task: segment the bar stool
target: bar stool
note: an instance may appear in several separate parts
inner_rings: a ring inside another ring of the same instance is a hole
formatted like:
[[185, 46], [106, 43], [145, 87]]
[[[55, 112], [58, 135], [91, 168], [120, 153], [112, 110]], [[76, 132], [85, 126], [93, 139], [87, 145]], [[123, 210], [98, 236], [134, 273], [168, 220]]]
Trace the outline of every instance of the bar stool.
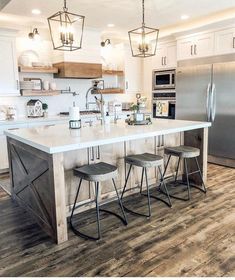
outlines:
[[[125, 213], [122, 204], [122, 202], [119, 196], [114, 178], [118, 176], [117, 167], [103, 162], [91, 165], [86, 165], [79, 168], [74, 168], [74, 175], [80, 178], [80, 182], [77, 191], [72, 211], [70, 218], [70, 224], [71, 228], [75, 234], [83, 238], [91, 240], [97, 240], [101, 239], [100, 215], [100, 211], [113, 215], [120, 219], [124, 225], [127, 225], [127, 221]], [[76, 206], [77, 201], [82, 182], [84, 180], [96, 183], [95, 184], [95, 198], [94, 202], [96, 203], [96, 216], [98, 233], [97, 237], [90, 236], [81, 232], [73, 226], [73, 217], [75, 209], [79, 208], [79, 206]], [[118, 200], [119, 206], [121, 210], [123, 217], [113, 212], [104, 209], [100, 209], [99, 204], [99, 190], [100, 182], [112, 179], [113, 184]]]
[[[163, 175], [163, 179], [164, 178], [172, 156], [180, 158], [178, 160], [176, 174], [173, 182], [167, 183], [169, 184], [173, 184], [175, 187], [179, 185], [187, 185], [188, 196], [186, 199], [181, 197], [180, 197], [170, 194], [170, 197], [181, 200], [185, 201], [189, 201], [191, 198], [191, 189], [189, 188], [193, 187], [196, 188], [205, 193], [207, 192], [206, 186], [205, 186], [202, 175], [197, 158], [200, 156], [200, 149], [194, 147], [186, 146], [179, 146], [175, 147], [166, 147], [164, 150], [165, 155], [169, 155], [167, 162]], [[181, 180], [182, 181], [178, 180], [177, 181], [178, 177], [179, 168], [181, 160], [185, 160], [184, 161], [186, 176], [186, 183]], [[199, 187], [189, 182], [189, 176], [193, 174], [199, 174], [200, 177], [202, 182], [202, 187]], [[187, 160], [189, 159], [194, 159], [198, 170], [195, 171], [190, 173], [188, 171], [188, 167]]]
[[[147, 196], [148, 202], [148, 214], [143, 214], [129, 209], [125, 206], [123, 204], [123, 206], [126, 211], [131, 213], [135, 215], [147, 217], [147, 218], [151, 217], [151, 207], [150, 198], [153, 198], [161, 201], [170, 207], [172, 206], [171, 201], [163, 176], [160, 166], [164, 165], [163, 164], [163, 158], [160, 156], [153, 154], [145, 153], [143, 154], [134, 155], [126, 156], [125, 158], [125, 162], [129, 164], [130, 166], [127, 177], [126, 178], [124, 188], [121, 196], [121, 200], [123, 200], [124, 193], [126, 192], [126, 189], [131, 170], [133, 166], [142, 167], [142, 174], [141, 181], [140, 194], [146, 196]], [[147, 172], [147, 168], [151, 168], [152, 167], [158, 167], [158, 170], [161, 177], [159, 190], [163, 184], [163, 186], [165, 191], [164, 193], [167, 197], [168, 198], [168, 202], [158, 197], [151, 195], [150, 194], [148, 181]], [[143, 194], [142, 190], [143, 186], [144, 174], [145, 174], [147, 193], [148, 194]]]

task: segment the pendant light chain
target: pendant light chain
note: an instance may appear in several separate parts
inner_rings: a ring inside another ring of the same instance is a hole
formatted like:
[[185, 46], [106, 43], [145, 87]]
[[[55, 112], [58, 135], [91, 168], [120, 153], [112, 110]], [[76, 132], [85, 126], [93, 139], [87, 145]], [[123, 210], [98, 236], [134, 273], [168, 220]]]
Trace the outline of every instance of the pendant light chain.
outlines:
[[144, 27], [145, 25], [145, 5], [144, 0], [142, 0], [143, 14], [142, 13], [143, 18], [143, 22], [142, 23]]
[[67, 2], [68, 1], [64, 0], [64, 8], [63, 8], [66, 13], [68, 10], [67, 6]]

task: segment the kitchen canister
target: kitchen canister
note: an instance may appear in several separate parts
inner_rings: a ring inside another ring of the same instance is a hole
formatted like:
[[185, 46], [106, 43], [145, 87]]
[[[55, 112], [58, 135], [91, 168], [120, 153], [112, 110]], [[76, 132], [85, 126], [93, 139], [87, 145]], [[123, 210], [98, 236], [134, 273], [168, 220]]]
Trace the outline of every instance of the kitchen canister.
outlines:
[[69, 124], [69, 128], [72, 129], [79, 129], [81, 128], [81, 124], [80, 111], [79, 107], [73, 106], [74, 107], [70, 107], [69, 112], [69, 117], [70, 119]]

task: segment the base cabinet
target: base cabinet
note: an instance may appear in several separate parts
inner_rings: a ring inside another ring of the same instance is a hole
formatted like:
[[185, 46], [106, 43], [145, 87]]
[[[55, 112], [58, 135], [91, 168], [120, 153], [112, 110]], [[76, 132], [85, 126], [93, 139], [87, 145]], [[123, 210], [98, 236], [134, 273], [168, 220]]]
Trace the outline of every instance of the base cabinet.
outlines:
[[9, 168], [8, 158], [7, 145], [6, 136], [4, 135], [0, 135], [0, 171], [3, 170], [4, 170]]

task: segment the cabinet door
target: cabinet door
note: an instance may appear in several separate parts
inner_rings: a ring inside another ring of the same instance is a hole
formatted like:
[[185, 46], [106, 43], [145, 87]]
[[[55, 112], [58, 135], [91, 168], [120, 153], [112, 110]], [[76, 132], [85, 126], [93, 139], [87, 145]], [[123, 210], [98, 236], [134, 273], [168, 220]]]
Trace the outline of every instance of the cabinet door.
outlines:
[[154, 66], [153, 61], [153, 57], [149, 57], [145, 59], [144, 58], [143, 67], [143, 86], [145, 94], [148, 97], [149, 101], [150, 102], [152, 98], [152, 78]]
[[215, 55], [225, 54], [234, 53], [235, 51], [235, 28], [230, 28], [232, 29], [228, 29], [216, 32], [215, 35]]
[[[125, 165], [124, 161], [125, 153], [125, 145], [122, 141], [122, 143], [117, 143], [113, 144], [103, 145], [99, 147], [100, 151], [100, 161], [108, 163], [118, 167], [118, 174], [117, 178], [115, 178], [116, 185], [118, 190], [122, 190], [124, 185], [125, 179]], [[101, 194], [103, 199], [106, 199], [113, 196], [116, 196], [115, 190], [113, 185], [112, 180], [110, 180], [101, 183]]]
[[[155, 154], [156, 150], [155, 136], [150, 138], [134, 140], [133, 140], [127, 143], [127, 155], [129, 155], [147, 153]], [[142, 168], [140, 167], [133, 166], [131, 176], [131, 188], [142, 185], [141, 184], [141, 182]], [[149, 168], [147, 169], [148, 181], [149, 185], [156, 184], [158, 173], [156, 168]], [[146, 185], [145, 180], [144, 179], [144, 189]], [[129, 164], [126, 169], [129, 170]]]
[[209, 34], [205, 34], [195, 37], [194, 42], [195, 40], [193, 52], [194, 56], [199, 57], [203, 57], [210, 56], [214, 54], [214, 33], [207, 33]]
[[187, 38], [178, 40], [177, 45], [177, 56], [178, 60], [181, 60], [193, 58], [193, 48], [194, 42], [192, 38], [190, 37], [191, 38]]
[[152, 64], [154, 70], [159, 69], [161, 69], [165, 67], [164, 62], [164, 60], [166, 56], [166, 49], [164, 45], [160, 45], [157, 47], [156, 54], [157, 55], [153, 56], [153, 61], [152, 59], [153, 64], [153, 66]]
[[[78, 167], [89, 164], [88, 154], [88, 150], [86, 149], [80, 149], [82, 150], [78, 150], [70, 152], [65, 152], [64, 155], [64, 166], [65, 174], [66, 198], [66, 205], [68, 206], [72, 206], [74, 202], [75, 197], [79, 183], [80, 179], [77, 177], [73, 175], [73, 168]], [[93, 193], [92, 185], [88, 182], [84, 180], [83, 180], [79, 196], [78, 203], [84, 201], [82, 202], [88, 201], [94, 196]]]
[[0, 36], [0, 66], [1, 64], [0, 71], [0, 95], [4, 96], [11, 95], [19, 95], [19, 82], [17, 64], [16, 54], [15, 47], [15, 39], [10, 37]]
[[142, 66], [142, 60], [141, 58], [133, 57], [132, 56], [130, 49], [126, 49], [124, 52], [125, 70], [125, 83], [126, 93], [138, 93], [142, 91], [142, 70], [141, 72]]
[[177, 49], [175, 41], [174, 43], [168, 44], [166, 46], [166, 63], [165, 67], [169, 68], [170, 67], [175, 68], [177, 65]]
[[6, 136], [0, 133], [0, 170], [8, 169], [9, 168], [8, 157], [7, 145]]
[[[164, 148], [166, 147], [170, 147], [177, 146], [181, 145], [181, 133], [177, 133], [173, 134], [166, 135], [162, 138], [161, 136], [160, 138], [160, 146], [158, 150], [158, 152], [162, 157], [163, 155], [165, 164], [166, 165], [168, 157], [169, 156], [164, 156]], [[165, 176], [167, 176], [165, 177], [171, 176], [175, 173], [177, 166], [178, 158], [176, 157], [172, 157], [170, 162]]]

